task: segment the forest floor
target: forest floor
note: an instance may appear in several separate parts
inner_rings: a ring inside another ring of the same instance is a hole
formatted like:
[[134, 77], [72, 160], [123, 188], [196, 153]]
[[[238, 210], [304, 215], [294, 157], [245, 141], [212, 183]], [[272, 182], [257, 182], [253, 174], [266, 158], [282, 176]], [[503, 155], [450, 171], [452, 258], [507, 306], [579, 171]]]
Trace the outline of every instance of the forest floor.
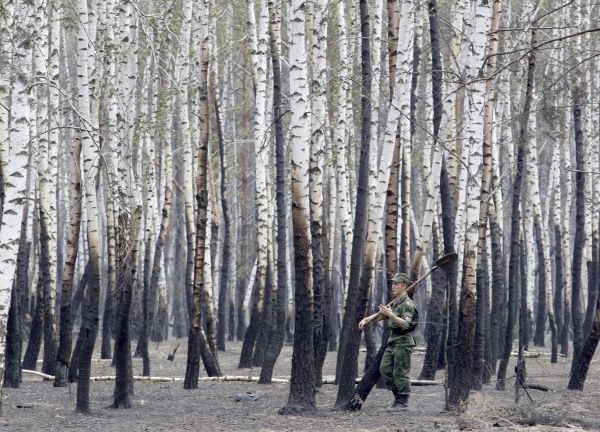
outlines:
[[[531, 383], [547, 385], [551, 390], [547, 392], [531, 390], [532, 403], [523, 392], [518, 405], [514, 401], [514, 379], [507, 380], [507, 391], [496, 391], [493, 383], [485, 385], [482, 391], [471, 393], [467, 411], [458, 417], [444, 412], [444, 386], [413, 387], [409, 411], [399, 414], [386, 412], [393, 396], [387, 390], [374, 388], [362, 409], [356, 413], [333, 411], [337, 389], [336, 385], [324, 385], [317, 395], [318, 412], [309, 416], [283, 416], [277, 413], [287, 402], [290, 384], [261, 385], [249, 382], [200, 382], [198, 390], [183, 390], [181, 382], [136, 382], [132, 408], [124, 410], [106, 409], [111, 404], [114, 381], [91, 382], [91, 416], [75, 414], [76, 383], [64, 388], [53, 388], [52, 382], [27, 373], [20, 389], [3, 389], [3, 415], [0, 419], [0, 431], [104, 431], [108, 432], [183, 431], [379, 431], [524, 430], [530, 431], [600, 430], [600, 372], [597, 361], [593, 363], [583, 392], [566, 390], [570, 359], [560, 357], [557, 364], [550, 364], [549, 356], [527, 359], [527, 371]], [[186, 339], [165, 341], [151, 346], [151, 370], [153, 376], [184, 377], [186, 362]], [[228, 342], [226, 352], [220, 352], [219, 359], [223, 373], [227, 375], [259, 376], [260, 369], [237, 369], [241, 346], [240, 342]], [[276, 365], [274, 377], [290, 377], [292, 347], [286, 345]], [[92, 376], [115, 375], [109, 360], [94, 360]], [[418, 377], [423, 359], [423, 353], [414, 353], [411, 376]], [[324, 369], [324, 375], [334, 375], [335, 355], [329, 352]], [[236, 395], [251, 392], [259, 397], [253, 401], [236, 401]], [[177, 344], [181, 344], [173, 361], [167, 361], [167, 355]], [[134, 375], [141, 374], [141, 359], [135, 358]], [[439, 371], [437, 379], [444, 381], [443, 371]], [[514, 370], [514, 357], [508, 371]], [[361, 365], [366, 353], [361, 352]]]

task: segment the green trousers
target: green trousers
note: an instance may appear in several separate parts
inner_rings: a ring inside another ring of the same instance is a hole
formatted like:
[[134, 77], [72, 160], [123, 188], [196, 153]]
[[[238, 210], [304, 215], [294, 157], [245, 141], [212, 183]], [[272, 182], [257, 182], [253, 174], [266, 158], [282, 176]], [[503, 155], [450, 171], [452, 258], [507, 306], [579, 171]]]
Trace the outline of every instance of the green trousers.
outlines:
[[393, 337], [385, 350], [380, 366], [380, 372], [388, 388], [398, 394], [410, 394], [410, 373], [411, 355], [415, 345], [414, 338], [408, 335], [397, 337]]

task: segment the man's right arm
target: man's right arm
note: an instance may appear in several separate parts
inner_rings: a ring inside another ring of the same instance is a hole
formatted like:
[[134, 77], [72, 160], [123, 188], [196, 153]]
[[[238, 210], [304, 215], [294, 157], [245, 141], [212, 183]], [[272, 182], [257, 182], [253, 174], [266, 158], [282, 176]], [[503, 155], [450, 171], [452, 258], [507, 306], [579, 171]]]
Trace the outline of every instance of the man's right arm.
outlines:
[[359, 323], [359, 330], [363, 330], [365, 326], [374, 321], [378, 321], [382, 320], [386, 318], [384, 315], [379, 312], [377, 312], [373, 314], [362, 319]]

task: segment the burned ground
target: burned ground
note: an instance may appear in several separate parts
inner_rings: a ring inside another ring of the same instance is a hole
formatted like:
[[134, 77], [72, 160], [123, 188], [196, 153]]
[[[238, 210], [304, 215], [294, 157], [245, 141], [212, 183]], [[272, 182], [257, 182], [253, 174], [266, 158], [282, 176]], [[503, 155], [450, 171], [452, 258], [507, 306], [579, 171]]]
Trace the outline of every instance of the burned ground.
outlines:
[[[3, 389], [3, 415], [0, 419], [0, 431], [100, 431], [113, 432], [164, 431], [334, 431], [338, 430], [365, 431], [537, 430], [600, 430], [600, 372], [593, 361], [584, 392], [566, 390], [571, 359], [560, 358], [557, 364], [552, 365], [546, 355], [526, 361], [530, 382], [549, 386], [549, 392], [531, 391], [532, 403], [523, 392], [517, 405], [514, 401], [514, 379], [510, 379], [505, 392], [495, 391], [493, 383], [485, 385], [482, 392], [472, 392], [467, 412], [458, 417], [444, 412], [444, 386], [413, 387], [409, 412], [391, 415], [386, 409], [391, 401], [391, 393], [383, 389], [374, 388], [360, 413], [346, 413], [333, 410], [337, 387], [325, 384], [317, 396], [318, 412], [310, 416], [281, 416], [278, 411], [287, 401], [289, 384], [260, 385], [248, 382], [200, 382], [198, 390], [183, 390], [182, 382], [136, 382], [132, 409], [116, 410], [106, 408], [111, 404], [114, 380], [91, 383], [91, 415], [85, 416], [74, 413], [76, 385], [64, 388], [54, 388], [51, 382], [32, 375], [25, 375], [20, 389]], [[172, 340], [151, 346], [152, 376], [184, 377], [186, 340]], [[241, 343], [228, 343], [226, 352], [218, 354], [222, 369], [225, 375], [259, 375], [259, 369], [237, 369]], [[291, 359], [291, 346], [286, 346], [276, 365], [274, 377], [289, 377]], [[109, 360], [94, 360], [92, 376], [115, 375]], [[328, 353], [323, 375], [333, 375], [335, 368], [335, 353]], [[412, 376], [417, 377], [424, 356], [416, 353], [413, 357]], [[259, 397], [253, 401], [236, 401], [236, 395], [251, 392]], [[167, 361], [167, 356], [177, 343], [181, 344], [174, 361]], [[134, 374], [141, 374], [141, 359], [134, 359]], [[443, 371], [439, 371], [438, 380], [443, 381]], [[361, 353], [361, 364], [365, 356]]]

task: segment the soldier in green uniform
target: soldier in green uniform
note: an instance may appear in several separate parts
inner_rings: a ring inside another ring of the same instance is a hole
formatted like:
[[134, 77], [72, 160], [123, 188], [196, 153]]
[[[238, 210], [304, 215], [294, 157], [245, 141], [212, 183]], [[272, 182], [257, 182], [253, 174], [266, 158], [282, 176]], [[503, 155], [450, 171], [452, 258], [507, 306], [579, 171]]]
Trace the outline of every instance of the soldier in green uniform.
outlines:
[[398, 410], [407, 410], [410, 391], [410, 367], [411, 355], [416, 344], [412, 334], [418, 324], [418, 312], [414, 303], [406, 293], [407, 287], [412, 284], [410, 278], [404, 273], [396, 273], [392, 278], [392, 291], [394, 298], [391, 306], [379, 304], [379, 311], [372, 315], [366, 317], [358, 323], [361, 330], [372, 321], [389, 320], [390, 334], [380, 367], [380, 372], [387, 386], [394, 393], [394, 402], [391, 409]]

